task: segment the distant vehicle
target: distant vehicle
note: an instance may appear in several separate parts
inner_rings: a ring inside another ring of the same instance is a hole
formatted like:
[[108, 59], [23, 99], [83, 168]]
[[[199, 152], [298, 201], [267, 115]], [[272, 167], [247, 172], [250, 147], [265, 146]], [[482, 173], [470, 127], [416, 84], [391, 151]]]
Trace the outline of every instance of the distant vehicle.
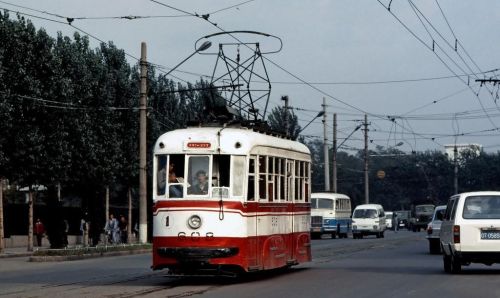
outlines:
[[422, 205], [417, 205], [412, 211], [412, 216], [410, 219], [410, 229], [414, 232], [419, 232], [421, 228], [422, 229], [426, 229], [427, 225], [431, 220], [434, 212], [435, 206], [431, 204], [424, 204]]
[[394, 213], [391, 211], [387, 211], [385, 212], [386, 220], [386, 229], [393, 229]]
[[480, 192], [475, 192], [456, 194], [449, 199], [440, 232], [440, 237], [441, 247], [443, 251], [443, 263], [445, 272], [460, 273], [462, 265], [468, 265], [471, 263], [482, 263], [487, 265], [491, 265], [495, 263], [500, 263], [500, 192], [496, 191], [482, 191]]
[[385, 214], [384, 210], [382, 206], [378, 204], [365, 204], [355, 207], [352, 218], [352, 228], [353, 238], [356, 239], [356, 238], [361, 239], [365, 235], [376, 235], [377, 238], [383, 238], [386, 227], [385, 218]]
[[426, 238], [428, 239], [429, 243], [429, 252], [432, 254], [438, 254], [441, 252], [440, 245], [440, 241], [439, 234], [442, 221], [446, 207], [446, 205], [440, 205], [435, 208], [433, 216], [431, 221], [427, 227], [427, 234]]
[[331, 234], [332, 238], [336, 238], [337, 235], [340, 238], [347, 238], [351, 228], [351, 202], [349, 197], [343, 194], [324, 192], [319, 193], [311, 193], [311, 239], [320, 239], [323, 234]]
[[396, 215], [397, 215], [398, 227], [400, 229], [405, 228], [409, 230], [409, 223], [411, 212], [407, 210], [401, 210], [399, 211], [395, 211]]

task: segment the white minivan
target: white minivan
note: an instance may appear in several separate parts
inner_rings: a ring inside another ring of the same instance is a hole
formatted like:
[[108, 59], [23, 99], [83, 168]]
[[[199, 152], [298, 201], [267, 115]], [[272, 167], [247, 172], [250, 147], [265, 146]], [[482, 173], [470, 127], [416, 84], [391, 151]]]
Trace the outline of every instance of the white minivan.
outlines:
[[386, 221], [385, 214], [384, 210], [382, 206], [378, 204], [364, 204], [356, 207], [353, 212], [352, 219], [352, 230], [353, 238], [356, 239], [356, 238], [361, 239], [365, 235], [376, 235], [377, 238], [381, 238], [384, 237], [384, 232], [386, 228]]
[[500, 263], [500, 192], [496, 191], [481, 191], [477, 192], [462, 193], [453, 196], [449, 199], [441, 226], [440, 233], [440, 241], [443, 254], [443, 260], [444, 268], [445, 272], [460, 273], [462, 265], [468, 265], [471, 263], [482, 263], [488, 265], [495, 263]]

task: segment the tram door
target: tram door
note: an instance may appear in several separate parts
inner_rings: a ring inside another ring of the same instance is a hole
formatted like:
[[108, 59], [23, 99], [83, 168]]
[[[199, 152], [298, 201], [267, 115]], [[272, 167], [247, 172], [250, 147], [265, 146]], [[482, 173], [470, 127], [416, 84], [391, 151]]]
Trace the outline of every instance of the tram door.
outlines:
[[256, 191], [258, 179], [257, 172], [257, 165], [255, 156], [251, 156], [249, 160], [248, 178], [247, 193], [247, 206], [248, 210], [253, 216], [247, 217], [248, 227], [248, 252], [247, 257], [249, 268], [249, 270], [256, 270], [261, 269], [262, 262], [261, 257], [259, 246], [258, 227], [259, 223], [258, 210], [258, 194]]

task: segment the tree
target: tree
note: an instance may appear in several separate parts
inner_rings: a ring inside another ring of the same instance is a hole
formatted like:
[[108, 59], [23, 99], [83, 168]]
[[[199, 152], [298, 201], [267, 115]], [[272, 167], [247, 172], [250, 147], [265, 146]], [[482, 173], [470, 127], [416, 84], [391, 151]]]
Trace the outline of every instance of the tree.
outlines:
[[[267, 121], [272, 130], [289, 136], [294, 140], [298, 138], [301, 128], [298, 123], [298, 118], [293, 111], [287, 110], [283, 107], [274, 107], [268, 117]], [[286, 124], [288, 121], [288, 135], [287, 133]]]

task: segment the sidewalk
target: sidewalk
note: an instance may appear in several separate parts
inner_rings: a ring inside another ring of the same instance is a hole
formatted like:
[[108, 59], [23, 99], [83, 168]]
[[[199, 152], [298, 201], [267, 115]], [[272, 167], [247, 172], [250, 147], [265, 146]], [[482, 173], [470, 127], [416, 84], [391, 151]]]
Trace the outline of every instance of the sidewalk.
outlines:
[[[1, 254], [0, 252], [0, 259], [4, 258], [29, 257], [29, 262], [40, 262], [63, 261], [80, 260], [82, 259], [111, 256], [120, 256], [138, 254], [151, 253], [151, 247], [146, 248], [138, 246], [134, 247], [134, 245], [120, 245], [116, 246], [84, 247], [73, 247], [68, 250], [76, 249], [77, 251], [73, 253], [59, 255], [50, 253], [52, 251], [58, 251], [56, 250], [52, 250], [48, 247], [34, 247], [32, 252], [28, 252], [26, 247], [5, 248]], [[46, 250], [48, 254], [37, 255], [33, 254], [37, 251], [43, 251]], [[91, 251], [80, 252], [81, 249], [82, 249]]]

